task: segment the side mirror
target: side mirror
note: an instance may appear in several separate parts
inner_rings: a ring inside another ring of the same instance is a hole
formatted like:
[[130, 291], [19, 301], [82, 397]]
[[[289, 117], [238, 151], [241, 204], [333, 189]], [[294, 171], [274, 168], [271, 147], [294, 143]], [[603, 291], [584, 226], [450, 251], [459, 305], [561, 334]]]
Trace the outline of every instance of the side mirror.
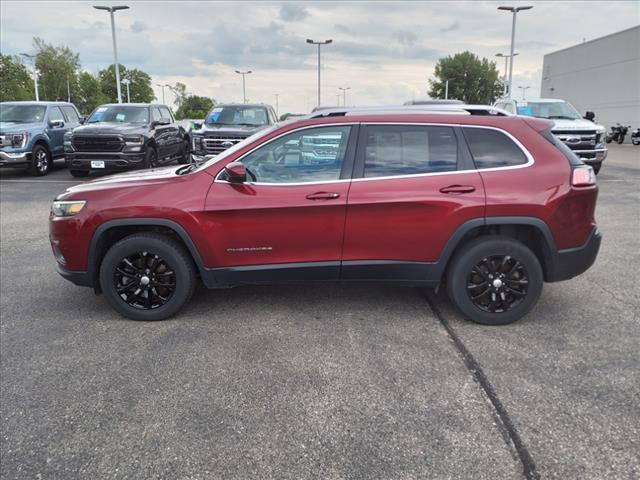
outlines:
[[63, 128], [65, 124], [64, 121], [60, 120], [56, 120], [58, 121], [50, 121], [49, 123], [49, 127], [52, 128]]
[[244, 166], [241, 162], [233, 162], [226, 165], [225, 169], [229, 182], [234, 183], [244, 183], [247, 179], [246, 170]]
[[585, 119], [593, 122], [595, 119], [595, 113], [591, 111], [587, 111], [584, 117]]
[[79, 122], [80, 124], [84, 124], [87, 118], [86, 116], [80, 116], [79, 118]]

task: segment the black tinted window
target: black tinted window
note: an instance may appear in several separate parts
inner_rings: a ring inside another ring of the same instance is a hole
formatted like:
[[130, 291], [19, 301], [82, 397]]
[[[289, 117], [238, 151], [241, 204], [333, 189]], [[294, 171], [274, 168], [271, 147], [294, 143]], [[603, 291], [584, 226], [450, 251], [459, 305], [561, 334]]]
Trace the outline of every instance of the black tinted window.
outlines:
[[481, 169], [520, 165], [527, 162], [527, 158], [524, 153], [508, 136], [501, 132], [494, 130], [483, 128], [464, 128], [464, 133], [477, 168]]
[[387, 126], [368, 126], [366, 132], [364, 176], [369, 177], [395, 176], [450, 171], [457, 169], [457, 142], [453, 128], [436, 126], [417, 126], [405, 125]]

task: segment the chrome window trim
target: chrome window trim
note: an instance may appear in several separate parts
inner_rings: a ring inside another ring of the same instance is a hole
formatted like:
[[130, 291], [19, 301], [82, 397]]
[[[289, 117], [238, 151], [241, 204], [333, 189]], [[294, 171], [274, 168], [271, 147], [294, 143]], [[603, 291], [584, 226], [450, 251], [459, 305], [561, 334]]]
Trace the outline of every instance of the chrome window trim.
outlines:
[[[286, 186], [309, 185], [321, 185], [338, 183], [372, 181], [395, 179], [416, 178], [440, 175], [444, 175], [463, 174], [473, 172], [485, 172], [520, 169], [529, 167], [533, 165], [535, 161], [532, 155], [520, 141], [507, 131], [501, 128], [490, 126], [446, 123], [400, 122], [347, 122], [343, 123], [338, 123], [315, 125], [310, 125], [289, 131], [277, 136], [262, 144], [255, 147], [241, 156], [233, 161], [240, 161], [246, 156], [259, 148], [288, 134], [293, 133], [311, 128], [318, 128], [336, 126], [350, 126], [359, 124], [365, 126], [376, 126], [385, 125], [392, 126], [401, 125], [424, 126], [438, 126], [466, 128], [475, 128], [495, 130], [501, 132], [513, 141], [516, 145], [524, 154], [527, 159], [526, 163], [518, 165], [488, 168], [480, 168], [442, 172], [434, 172], [418, 174], [399, 175], [378, 177], [343, 179], [329, 181], [307, 182], [277, 183], [252, 182], [248, 181], [244, 183], [248, 185], [265, 186]], [[221, 169], [215, 178], [214, 183], [234, 184], [234, 183], [219, 179], [224, 169]]]

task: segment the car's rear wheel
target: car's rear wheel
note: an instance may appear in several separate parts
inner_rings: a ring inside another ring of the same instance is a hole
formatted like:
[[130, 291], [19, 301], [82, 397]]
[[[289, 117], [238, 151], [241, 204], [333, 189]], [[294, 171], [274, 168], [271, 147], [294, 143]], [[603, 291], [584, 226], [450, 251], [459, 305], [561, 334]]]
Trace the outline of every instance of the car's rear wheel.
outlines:
[[139, 233], [124, 238], [111, 247], [103, 259], [100, 269], [100, 285], [105, 297], [112, 307], [122, 315], [133, 320], [153, 321], [165, 319], [175, 314], [192, 296], [195, 286], [195, 267], [187, 251], [177, 241], [162, 235], [150, 233]]
[[49, 171], [51, 164], [51, 156], [47, 150], [43, 145], [38, 144], [33, 147], [31, 158], [31, 165], [29, 168], [29, 173], [34, 176], [42, 176], [46, 175]]
[[447, 289], [450, 299], [463, 314], [475, 322], [490, 325], [502, 325], [511, 323], [523, 317], [535, 306], [541, 294], [543, 282], [542, 268], [535, 254], [525, 245], [511, 238], [502, 236], [483, 236], [472, 241], [456, 254], [448, 270], [447, 279]]
[[69, 170], [69, 173], [75, 178], [85, 178], [85, 177], [89, 176], [90, 172], [85, 170]]

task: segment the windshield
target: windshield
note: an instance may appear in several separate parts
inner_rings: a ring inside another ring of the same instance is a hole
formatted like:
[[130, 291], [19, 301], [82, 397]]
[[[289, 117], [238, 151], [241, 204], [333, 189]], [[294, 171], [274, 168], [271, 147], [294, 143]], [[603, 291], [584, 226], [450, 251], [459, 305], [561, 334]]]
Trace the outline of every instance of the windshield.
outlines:
[[3, 122], [28, 123], [34, 123], [43, 121], [45, 116], [46, 107], [39, 105], [30, 105], [2, 104], [0, 107], [0, 121]]
[[102, 106], [97, 108], [91, 115], [87, 121], [87, 123], [109, 122], [128, 123], [149, 123], [149, 111], [148, 107], [134, 106], [126, 106], [118, 105], [116, 106]]
[[518, 102], [517, 111], [519, 115], [533, 116], [534, 117], [549, 119], [566, 119], [570, 120], [581, 119], [582, 117], [572, 105], [566, 102]]
[[268, 120], [267, 109], [262, 107], [228, 106], [224, 107], [214, 107], [205, 120], [207, 125], [234, 125], [263, 126], [268, 125]]
[[269, 128], [260, 131], [250, 136], [231, 147], [219, 154], [209, 159], [197, 167], [194, 171], [200, 171], [205, 169], [226, 158], [230, 155], [238, 151], [256, 140], [269, 134], [280, 126], [276, 124]]

